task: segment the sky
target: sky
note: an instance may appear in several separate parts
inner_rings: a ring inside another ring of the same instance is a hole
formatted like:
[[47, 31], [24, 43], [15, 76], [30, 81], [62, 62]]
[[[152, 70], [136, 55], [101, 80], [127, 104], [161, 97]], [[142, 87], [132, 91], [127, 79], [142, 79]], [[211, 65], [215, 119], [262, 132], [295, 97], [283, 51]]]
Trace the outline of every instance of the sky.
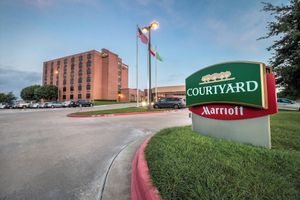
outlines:
[[[129, 64], [129, 88], [136, 88], [136, 30], [137, 24], [141, 27], [149, 25], [153, 20], [158, 21], [160, 25], [158, 29], [151, 32], [152, 45], [156, 47], [164, 61], [155, 63], [155, 59], [152, 59], [152, 85], [155, 86], [155, 66], [157, 66], [157, 86], [164, 86], [179, 85], [184, 84], [185, 78], [199, 69], [213, 64], [230, 61], [242, 60], [263, 62], [267, 64], [272, 54], [265, 49], [272, 44], [273, 39], [261, 40], [256, 40], [267, 33], [267, 22], [274, 20], [270, 14], [261, 11], [263, 6], [260, 0], [124, 0], [0, 0], [0, 92], [8, 92], [13, 91], [15, 95], [19, 97], [20, 89], [33, 84], [41, 84], [42, 62], [49, 60], [94, 49], [99, 51], [104, 47], [120, 56], [125, 64]], [[147, 47], [139, 41], [139, 85], [141, 89], [147, 88]], [[288, 0], [265, 0], [275, 5], [287, 4]]]

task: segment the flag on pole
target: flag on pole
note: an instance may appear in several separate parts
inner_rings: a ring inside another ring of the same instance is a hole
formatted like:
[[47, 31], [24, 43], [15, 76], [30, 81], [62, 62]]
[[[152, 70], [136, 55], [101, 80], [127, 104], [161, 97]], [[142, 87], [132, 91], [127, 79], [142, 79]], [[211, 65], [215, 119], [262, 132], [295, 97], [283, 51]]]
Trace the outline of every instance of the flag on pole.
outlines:
[[138, 26], [138, 36], [144, 44], [147, 44], [148, 43], [148, 39], [146, 35], [142, 32], [140, 28]]
[[150, 49], [150, 54], [154, 57], [161, 62], [164, 60], [162, 58], [157, 51], [151, 48]]
[[163, 60], [161, 56], [160, 56], [158, 52], [156, 52], [156, 59], [160, 61], [161, 63]]
[[150, 48], [150, 54], [155, 57], [156, 55], [156, 51], [154, 49]]

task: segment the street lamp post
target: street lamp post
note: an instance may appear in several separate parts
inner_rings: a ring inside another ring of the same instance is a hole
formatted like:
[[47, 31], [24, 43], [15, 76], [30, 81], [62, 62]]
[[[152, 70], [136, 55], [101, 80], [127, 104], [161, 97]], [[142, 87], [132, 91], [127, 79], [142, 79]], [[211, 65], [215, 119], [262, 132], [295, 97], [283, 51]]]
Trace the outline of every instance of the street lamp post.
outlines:
[[57, 77], [57, 92], [58, 96], [57, 99], [57, 103], [59, 100], [59, 79], [58, 81], [59, 77], [59, 71], [57, 70], [56, 69], [55, 74], [57, 75], [56, 79]]
[[151, 80], [151, 29], [157, 29], [159, 27], [159, 23], [155, 21], [150, 24], [150, 25], [143, 28], [142, 31], [144, 32], [148, 32], [149, 41], [148, 42], [148, 73], [148, 82], [149, 80], [148, 89], [148, 97], [149, 99], [148, 110], [151, 110], [152, 108], [151, 102], [152, 100]]

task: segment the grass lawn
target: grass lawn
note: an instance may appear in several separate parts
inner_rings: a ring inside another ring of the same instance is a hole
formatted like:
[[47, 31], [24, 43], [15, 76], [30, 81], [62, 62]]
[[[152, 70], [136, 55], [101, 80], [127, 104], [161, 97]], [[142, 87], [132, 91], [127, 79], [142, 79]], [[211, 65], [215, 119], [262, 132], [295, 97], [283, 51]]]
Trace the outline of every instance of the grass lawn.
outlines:
[[158, 188], [163, 199], [189, 199], [193, 200], [198, 199], [286, 199], [300, 199], [300, 112], [281, 112], [271, 117], [272, 142], [273, 148], [270, 150], [263, 148], [240, 144], [219, 139], [203, 136], [191, 131], [191, 126], [166, 129], [162, 130], [151, 139], [146, 149], [146, 157], [154, 185]]
[[110, 101], [108, 100], [94, 100], [93, 103], [93, 105], [96, 105], [94, 106], [99, 105], [106, 105], [117, 104], [121, 104], [125, 102]]
[[[92, 111], [82, 112], [72, 113], [72, 115], [93, 115], [110, 114], [122, 113], [139, 112], [147, 112], [147, 108], [145, 107], [129, 107], [127, 108], [114, 109], [106, 110], [102, 110]], [[157, 112], [162, 111], [165, 109], [154, 109], [151, 111]]]

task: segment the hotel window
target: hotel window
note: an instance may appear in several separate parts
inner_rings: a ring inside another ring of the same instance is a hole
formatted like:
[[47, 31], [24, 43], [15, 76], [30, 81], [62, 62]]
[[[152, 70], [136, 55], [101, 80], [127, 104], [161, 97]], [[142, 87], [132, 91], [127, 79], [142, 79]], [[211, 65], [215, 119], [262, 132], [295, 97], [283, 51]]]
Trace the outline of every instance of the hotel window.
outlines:
[[91, 69], [89, 67], [87, 70], [87, 74], [91, 74]]
[[71, 71], [74, 71], [74, 66], [76, 65], [72, 64], [71, 67]]
[[86, 96], [87, 99], [91, 98], [90, 97], [90, 93], [87, 93]]
[[75, 58], [73, 56], [71, 59], [72, 64], [75, 60]]
[[66, 95], [63, 95], [63, 99], [65, 100], [66, 99]]
[[70, 82], [70, 84], [73, 84], [74, 83], [74, 79], [71, 79]]
[[80, 85], [78, 85], [78, 91], [81, 91], [82, 90], [82, 86]]
[[81, 56], [83, 55], [79, 56], [79, 61], [82, 61], [83, 60], [83, 56]]
[[74, 91], [74, 86], [70, 86], [70, 91]]
[[54, 63], [55, 62], [51, 62], [51, 67], [53, 67]]
[[66, 85], [66, 81], [67, 82], [65, 78], [63, 81], [63, 85]]
[[91, 82], [91, 77], [87, 77], [87, 81], [88, 83]]
[[82, 98], [82, 94], [78, 94], [78, 99], [81, 99]]
[[90, 67], [92, 65], [92, 61], [89, 60], [87, 63], [87, 67]]
[[90, 85], [86, 85], [86, 90], [90, 90]]
[[82, 68], [82, 62], [79, 63], [79, 68]]
[[64, 64], [67, 64], [67, 58], [64, 59]]
[[78, 79], [78, 83], [82, 83], [82, 78], [80, 76]]
[[71, 100], [73, 100], [73, 94], [71, 94], [70, 97]]
[[64, 86], [63, 88], [63, 92], [66, 92], [66, 87]]
[[60, 65], [60, 61], [58, 59], [57, 64], [58, 65]]
[[91, 59], [92, 55], [90, 54], [88, 54], [87, 57], [87, 59]]

